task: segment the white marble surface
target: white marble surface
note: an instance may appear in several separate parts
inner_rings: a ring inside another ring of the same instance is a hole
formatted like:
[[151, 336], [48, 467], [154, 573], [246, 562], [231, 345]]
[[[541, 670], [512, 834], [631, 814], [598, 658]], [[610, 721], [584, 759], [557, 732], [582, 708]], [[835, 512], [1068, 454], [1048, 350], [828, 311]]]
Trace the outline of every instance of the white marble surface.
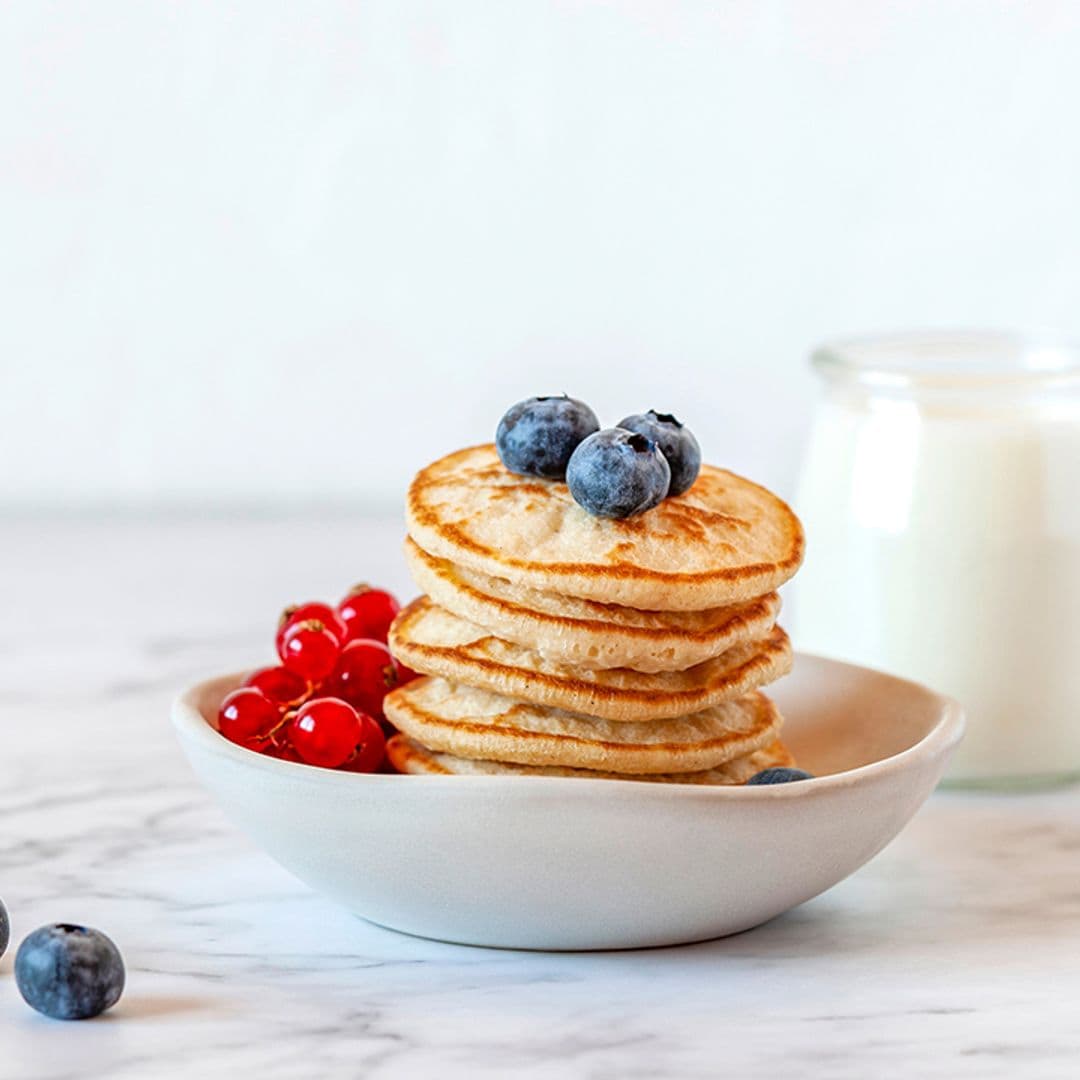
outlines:
[[174, 691], [202, 675], [264, 660], [276, 611], [285, 601], [338, 593], [355, 579], [372, 579], [407, 591], [394, 523], [328, 516], [300, 519], [45, 519], [0, 521], [0, 893], [11, 911], [15, 939], [47, 920], [86, 920], [115, 936], [129, 964], [128, 992], [113, 1013], [96, 1022], [64, 1025], [43, 1020], [21, 1003], [12, 978], [12, 949], [0, 963], [0, 1078], [30, 1080], [76, 1077], [147, 1078], [425, 1076], [608, 1077], [1062, 1077], [1076, 1075], [1080, 1047], [1080, 789], [1023, 797], [937, 795], [893, 845], [853, 878], [786, 917], [736, 938], [690, 947], [631, 953], [560, 955], [486, 951], [410, 939], [367, 925], [317, 898], [238, 835], [198, 786], [173, 741], [166, 714]]

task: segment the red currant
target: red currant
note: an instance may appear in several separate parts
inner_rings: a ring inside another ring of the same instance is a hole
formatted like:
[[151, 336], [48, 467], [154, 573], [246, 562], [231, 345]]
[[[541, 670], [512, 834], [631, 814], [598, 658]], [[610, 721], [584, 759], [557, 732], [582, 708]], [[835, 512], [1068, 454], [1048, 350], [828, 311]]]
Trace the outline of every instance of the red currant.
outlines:
[[383, 762], [385, 749], [385, 736], [380, 725], [370, 716], [364, 713], [359, 713], [361, 736], [353, 756], [342, 766], [343, 770], [364, 773], [375, 772]]
[[305, 678], [281, 666], [264, 668], [254, 672], [246, 679], [244, 685], [260, 690], [266, 697], [283, 709], [300, 705], [311, 690]]
[[397, 674], [397, 686], [403, 686], [420, 677], [419, 673], [409, 668], [395, 659], [395, 667]]
[[390, 625], [400, 609], [398, 601], [388, 592], [362, 584], [354, 587], [339, 604], [337, 610], [346, 627], [346, 642], [358, 639], [372, 639], [386, 643]]
[[388, 692], [397, 685], [397, 673], [393, 659], [386, 645], [371, 639], [353, 640], [343, 649], [328, 686], [330, 692], [371, 716], [381, 718], [383, 713], [383, 700]]
[[269, 737], [270, 733], [282, 722], [278, 707], [259, 690], [245, 687], [231, 692], [223, 701], [219, 709], [218, 720], [220, 733], [232, 742], [254, 749], [261, 748], [256, 745]]
[[336, 769], [350, 759], [361, 739], [364, 729], [356, 711], [350, 704], [335, 698], [325, 697], [311, 700], [301, 708], [289, 725], [288, 738], [302, 760], [309, 764]]
[[272, 738], [253, 738], [240, 743], [244, 747], [255, 752], [269, 755], [272, 751], [275, 745]]
[[331, 673], [338, 659], [341, 649], [339, 639], [321, 620], [311, 619], [292, 624], [282, 638], [279, 654], [285, 667], [311, 683], [319, 683]]
[[282, 612], [279, 618], [275, 644], [279, 655], [285, 633], [294, 625], [305, 620], [315, 619], [321, 622], [338, 638], [339, 642], [344, 643], [347, 637], [346, 625], [335, 609], [330, 605], [315, 601], [287, 607]]
[[303, 763], [303, 759], [299, 755], [296, 750], [287, 739], [274, 739], [270, 744], [263, 752], [269, 756], [282, 760], [300, 763]]

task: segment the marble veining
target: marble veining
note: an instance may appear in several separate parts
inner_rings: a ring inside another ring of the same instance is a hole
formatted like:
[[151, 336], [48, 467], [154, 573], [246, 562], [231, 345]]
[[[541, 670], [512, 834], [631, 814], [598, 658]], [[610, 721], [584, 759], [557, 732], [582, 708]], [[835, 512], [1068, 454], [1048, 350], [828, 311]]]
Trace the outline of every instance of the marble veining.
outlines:
[[42, 922], [66, 919], [92, 922], [116, 937], [129, 967], [129, 988], [119, 1008], [98, 1022], [62, 1025], [37, 1017], [18, 1000], [10, 953], [0, 963], [0, 1079], [259, 1077], [673, 1077], [1068, 1077], [1080, 1059], [1080, 789], [1012, 798], [938, 793], [896, 842], [850, 880], [780, 920], [732, 939], [683, 948], [608, 954], [538, 954], [472, 949], [404, 937], [364, 923], [314, 896], [234, 830], [191, 776], [166, 723], [170, 698], [187, 681], [268, 660], [272, 621], [283, 602], [337, 594], [356, 578], [377, 581], [411, 594], [399, 553], [401, 522], [328, 514], [286, 518], [28, 518], [0, 521], [0, 731], [0, 893], [10, 909], [15, 940]]

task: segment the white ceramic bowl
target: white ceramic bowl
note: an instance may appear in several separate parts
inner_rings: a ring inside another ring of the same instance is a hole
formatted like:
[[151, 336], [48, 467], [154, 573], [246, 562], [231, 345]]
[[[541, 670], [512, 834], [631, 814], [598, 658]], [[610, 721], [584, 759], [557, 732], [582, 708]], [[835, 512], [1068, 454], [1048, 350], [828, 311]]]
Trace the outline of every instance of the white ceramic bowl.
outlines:
[[370, 921], [408, 933], [466, 944], [535, 949], [607, 949], [676, 944], [731, 934], [757, 925], [821, 893], [864, 864], [893, 838], [933, 790], [962, 734], [963, 716], [957, 704], [915, 684], [869, 670], [810, 656], [798, 656], [794, 673], [770, 690], [787, 718], [783, 737], [815, 780], [785, 785], [724, 788], [557, 778], [360, 775], [318, 769], [264, 757], [227, 742], [214, 728], [217, 705], [241, 676], [222, 677], [194, 687], [176, 701], [173, 719], [182, 744], [197, 774], [232, 818], [276, 860], [316, 890]]

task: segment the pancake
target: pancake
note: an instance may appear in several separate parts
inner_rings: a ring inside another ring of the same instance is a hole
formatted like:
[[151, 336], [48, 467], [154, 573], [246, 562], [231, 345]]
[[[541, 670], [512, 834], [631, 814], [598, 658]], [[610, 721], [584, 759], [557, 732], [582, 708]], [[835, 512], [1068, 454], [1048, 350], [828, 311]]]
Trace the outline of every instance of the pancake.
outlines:
[[557, 663], [600, 669], [627, 667], [644, 672], [683, 670], [711, 658], [741, 642], [766, 637], [779, 614], [780, 598], [775, 592], [743, 604], [697, 611], [679, 612], [645, 611], [534, 590], [436, 558], [407, 538], [404, 550], [413, 580], [436, 604], [508, 641], [520, 644]]
[[636, 723], [616, 722], [577, 716], [563, 711], [514, 701], [489, 692], [452, 684], [443, 679], [425, 678], [413, 681], [388, 695], [383, 704], [387, 718], [402, 732], [429, 749], [462, 757], [543, 766], [558, 766], [627, 773], [669, 773], [707, 770], [774, 741], [783, 720], [770, 700], [758, 692], [683, 718]]
[[718, 657], [683, 671], [645, 674], [624, 668], [597, 671], [555, 664], [517, 644], [504, 641], [421, 597], [402, 610], [390, 628], [389, 642], [392, 653], [404, 664], [415, 671], [521, 700], [587, 716], [624, 722], [653, 720], [684, 716], [743, 696], [785, 674], [791, 667], [791, 648], [786, 634], [778, 626], [764, 639], [735, 646]]
[[530, 588], [647, 610], [699, 611], [753, 599], [772, 591], [794, 574], [803, 559], [804, 541], [801, 525], [789, 507], [769, 491], [725, 470], [705, 465], [690, 490], [643, 514], [620, 521], [593, 517], [573, 500], [565, 483], [515, 475], [503, 466], [491, 444], [453, 452], [419, 472], [409, 489], [406, 511], [408, 532], [420, 547], [438, 558]]
[[631, 775], [608, 772], [556, 767], [539, 767], [482, 760], [473, 760], [430, 751], [404, 735], [395, 735], [387, 742], [387, 755], [390, 762], [399, 772], [417, 775], [505, 776], [529, 777], [533, 776], [646, 781], [701, 785], [741, 785], [762, 769], [781, 766], [793, 767], [796, 761], [779, 738], [764, 748], [706, 771], [676, 774], [647, 774]]

